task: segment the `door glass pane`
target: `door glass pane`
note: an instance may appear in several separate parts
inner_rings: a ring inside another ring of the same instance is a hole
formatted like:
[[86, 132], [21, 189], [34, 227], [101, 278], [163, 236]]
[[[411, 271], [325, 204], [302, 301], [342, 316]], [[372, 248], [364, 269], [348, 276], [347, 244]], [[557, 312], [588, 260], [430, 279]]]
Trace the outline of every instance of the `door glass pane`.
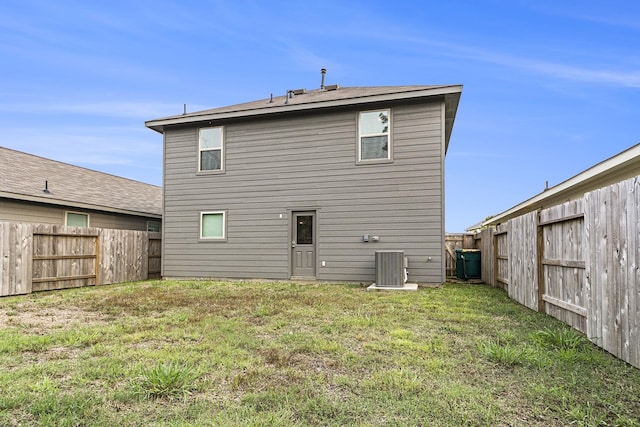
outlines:
[[313, 216], [309, 215], [305, 215], [303, 216], [297, 216], [296, 219], [297, 222], [296, 227], [297, 244], [313, 244]]

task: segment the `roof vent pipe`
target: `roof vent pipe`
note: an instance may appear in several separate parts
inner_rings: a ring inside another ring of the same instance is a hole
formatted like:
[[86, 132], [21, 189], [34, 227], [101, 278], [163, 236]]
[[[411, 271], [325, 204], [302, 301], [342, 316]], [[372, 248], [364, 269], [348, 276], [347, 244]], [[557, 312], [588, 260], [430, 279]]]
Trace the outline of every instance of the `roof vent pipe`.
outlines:
[[325, 87], [325, 76], [327, 71], [326, 68], [322, 68], [321, 71], [321, 84], [320, 89], [324, 89]]

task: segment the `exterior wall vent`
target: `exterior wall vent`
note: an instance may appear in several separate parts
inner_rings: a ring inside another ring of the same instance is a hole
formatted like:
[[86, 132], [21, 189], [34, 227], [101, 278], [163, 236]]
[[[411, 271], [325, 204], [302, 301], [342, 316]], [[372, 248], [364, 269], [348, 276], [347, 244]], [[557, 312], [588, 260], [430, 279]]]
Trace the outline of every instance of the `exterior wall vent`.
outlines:
[[378, 287], [395, 287], [399, 288], [403, 287], [405, 281], [404, 266], [405, 268], [404, 251], [375, 251], [376, 285]]

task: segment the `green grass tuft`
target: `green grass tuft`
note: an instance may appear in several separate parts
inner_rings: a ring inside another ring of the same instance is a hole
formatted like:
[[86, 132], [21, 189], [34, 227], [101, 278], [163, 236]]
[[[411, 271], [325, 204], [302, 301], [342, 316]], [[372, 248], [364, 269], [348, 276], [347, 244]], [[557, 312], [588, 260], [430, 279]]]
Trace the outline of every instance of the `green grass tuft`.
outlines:
[[518, 365], [522, 363], [524, 359], [524, 350], [521, 349], [509, 343], [503, 343], [498, 341], [491, 340], [478, 343], [478, 347], [483, 354], [490, 359], [495, 361], [504, 365]]
[[550, 347], [557, 350], [579, 350], [589, 343], [588, 339], [582, 334], [571, 328], [561, 326], [552, 328], [547, 327], [532, 334], [533, 340], [537, 342], [543, 346]]
[[195, 382], [199, 376], [195, 369], [191, 366], [172, 362], [157, 363], [153, 368], [143, 370], [141, 374], [133, 381], [136, 394], [141, 395], [145, 398], [187, 397], [195, 388]]

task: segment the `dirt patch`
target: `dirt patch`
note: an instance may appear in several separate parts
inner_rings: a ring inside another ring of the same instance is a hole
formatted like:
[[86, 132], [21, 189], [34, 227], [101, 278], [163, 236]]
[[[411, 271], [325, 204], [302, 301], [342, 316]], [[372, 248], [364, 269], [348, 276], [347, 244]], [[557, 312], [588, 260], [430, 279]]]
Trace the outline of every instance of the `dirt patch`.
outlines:
[[110, 317], [98, 313], [86, 311], [73, 307], [66, 308], [52, 307], [43, 307], [31, 301], [26, 301], [7, 307], [0, 308], [0, 328], [9, 327], [18, 327], [22, 329], [24, 333], [42, 335], [52, 330], [69, 329], [76, 327], [80, 325], [85, 326], [106, 322]]

